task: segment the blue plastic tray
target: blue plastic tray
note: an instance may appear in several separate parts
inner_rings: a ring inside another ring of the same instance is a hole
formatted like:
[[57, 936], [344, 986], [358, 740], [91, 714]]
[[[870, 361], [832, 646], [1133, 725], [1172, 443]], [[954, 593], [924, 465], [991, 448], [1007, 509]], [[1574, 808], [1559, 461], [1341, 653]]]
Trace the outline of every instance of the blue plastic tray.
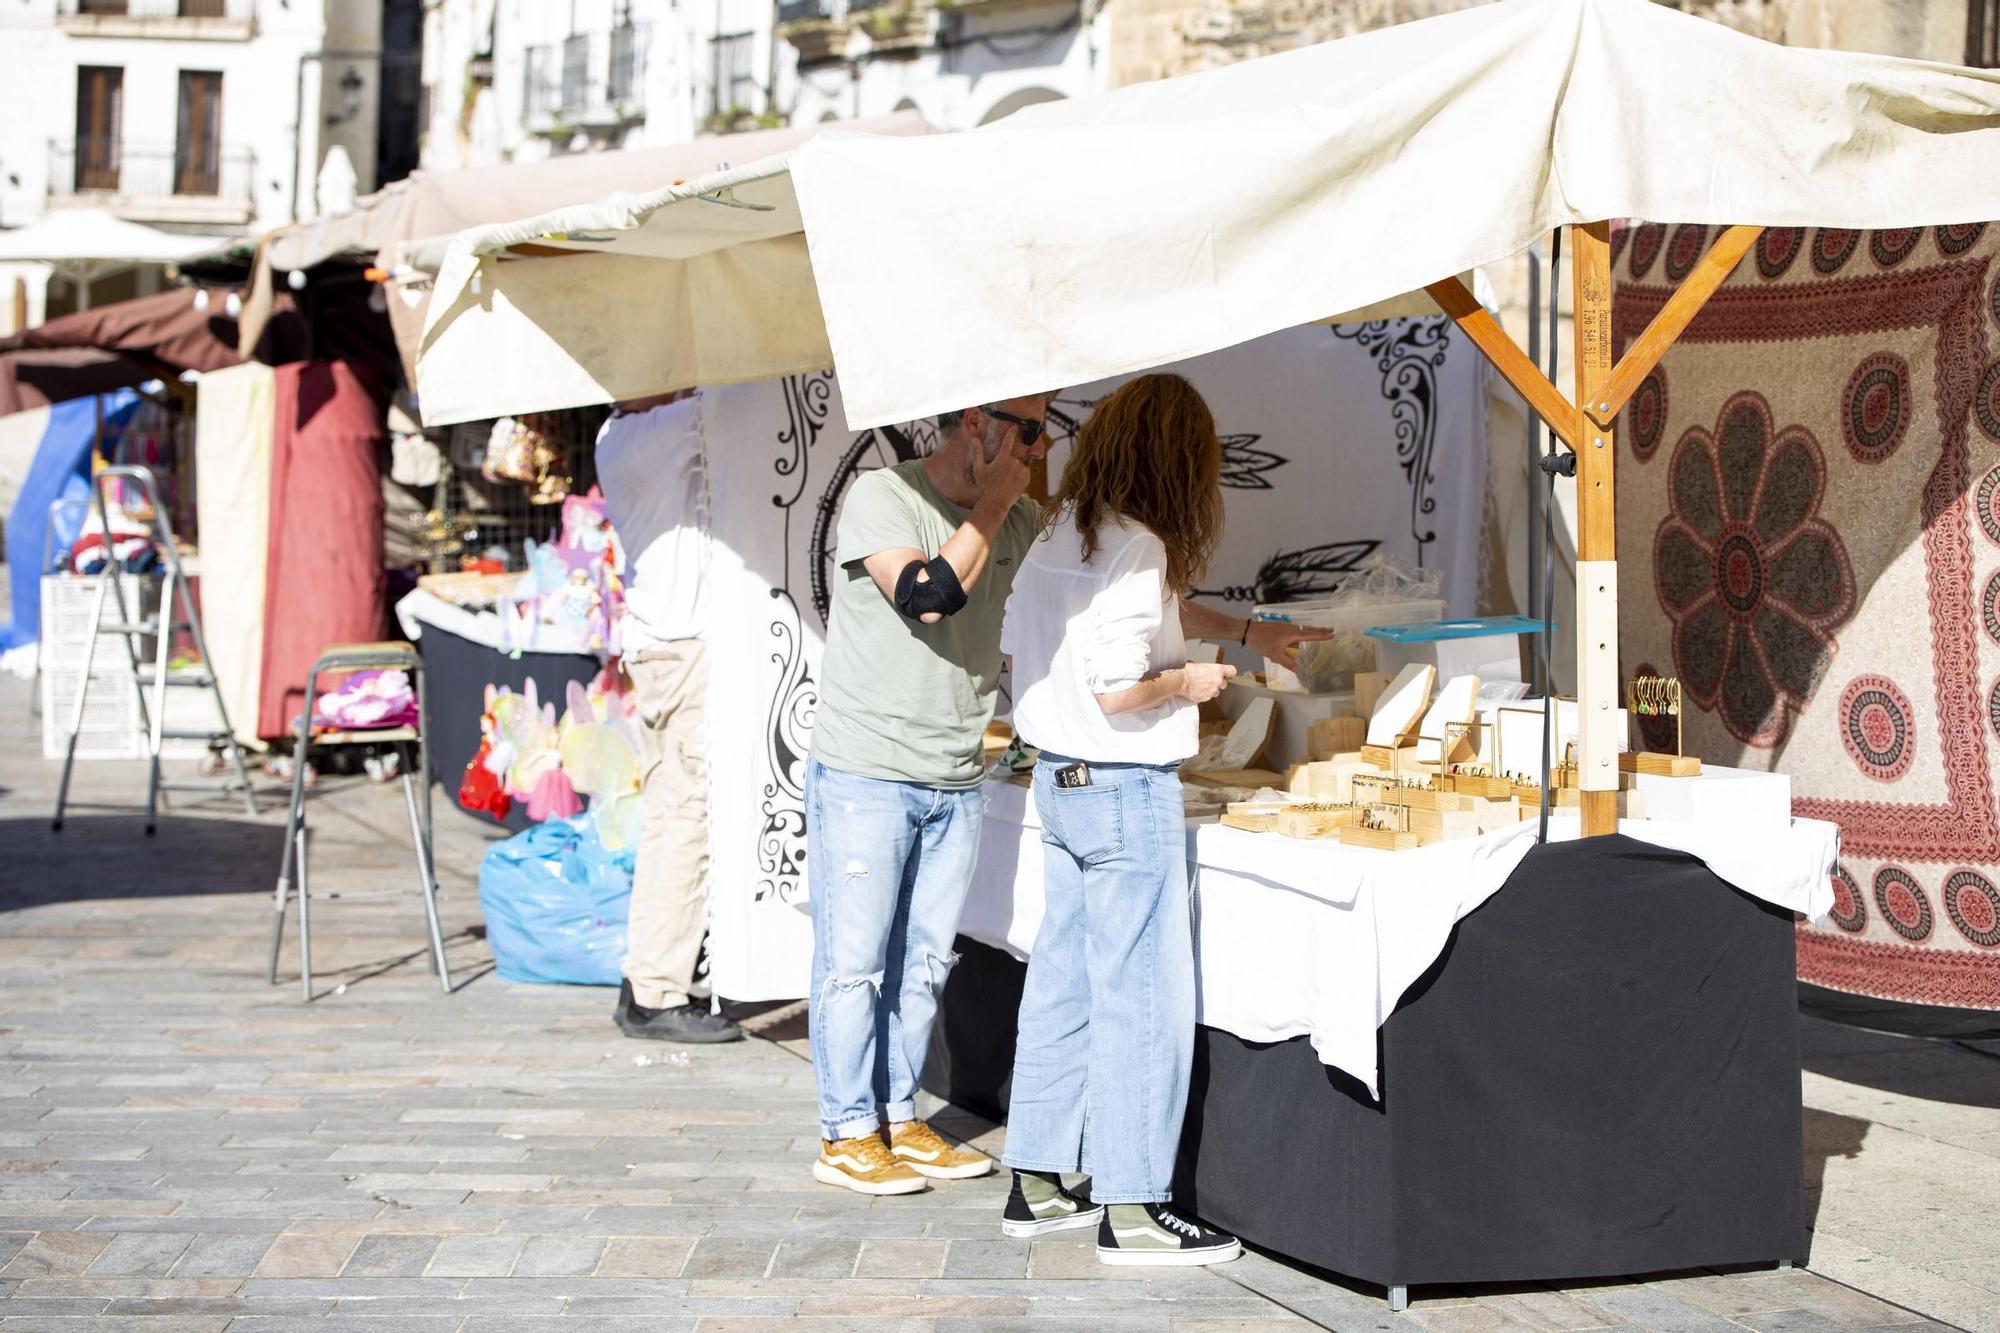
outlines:
[[[1402, 644], [1433, 642], [1443, 640], [1542, 633], [1543, 622], [1525, 616], [1507, 615], [1501, 616], [1463, 618], [1371, 627], [1364, 632], [1367, 636]], [[1547, 627], [1552, 630], [1557, 627], [1553, 621]]]

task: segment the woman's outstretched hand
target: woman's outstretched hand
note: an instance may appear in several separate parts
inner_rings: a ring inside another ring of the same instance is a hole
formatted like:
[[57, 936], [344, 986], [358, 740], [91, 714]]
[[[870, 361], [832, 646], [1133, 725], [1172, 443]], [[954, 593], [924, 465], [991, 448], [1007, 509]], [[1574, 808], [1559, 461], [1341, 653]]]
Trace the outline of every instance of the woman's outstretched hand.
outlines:
[[1221, 693], [1227, 681], [1236, 675], [1236, 667], [1224, 664], [1202, 664], [1187, 664], [1180, 669], [1183, 675], [1182, 697], [1192, 702], [1199, 703], [1210, 701]]

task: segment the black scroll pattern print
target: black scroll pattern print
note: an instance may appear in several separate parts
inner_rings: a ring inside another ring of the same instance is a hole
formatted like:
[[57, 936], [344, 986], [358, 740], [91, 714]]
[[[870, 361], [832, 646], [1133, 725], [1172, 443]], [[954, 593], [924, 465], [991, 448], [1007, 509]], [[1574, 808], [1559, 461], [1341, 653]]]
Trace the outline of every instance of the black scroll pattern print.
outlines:
[[[770, 660], [778, 667], [779, 681], [771, 696], [764, 728], [766, 777], [760, 792], [761, 823], [757, 837], [758, 879], [751, 897], [755, 903], [792, 903], [806, 900], [804, 772], [818, 700], [817, 685], [806, 663], [804, 630], [797, 603], [788, 587], [771, 587]], [[786, 377], [782, 384], [788, 422], [776, 439], [780, 451], [773, 470], [785, 485], [771, 500], [782, 513], [785, 568], [790, 569], [793, 512], [805, 496], [809, 475], [809, 456], [827, 421], [832, 391], [831, 372]]]
[[1358, 539], [1325, 544], [1301, 550], [1280, 552], [1261, 564], [1252, 583], [1194, 590], [1194, 595], [1215, 598], [1228, 602], [1275, 603], [1330, 595], [1339, 589], [1347, 576], [1380, 547], [1380, 540]]
[[1425, 565], [1428, 545], [1436, 540], [1433, 460], [1437, 442], [1439, 393], [1437, 372], [1446, 359], [1450, 343], [1450, 321], [1441, 317], [1373, 321], [1333, 327], [1334, 337], [1353, 341], [1374, 356], [1381, 375], [1381, 392], [1392, 414], [1397, 461], [1410, 488], [1410, 532], [1417, 545], [1417, 564]]

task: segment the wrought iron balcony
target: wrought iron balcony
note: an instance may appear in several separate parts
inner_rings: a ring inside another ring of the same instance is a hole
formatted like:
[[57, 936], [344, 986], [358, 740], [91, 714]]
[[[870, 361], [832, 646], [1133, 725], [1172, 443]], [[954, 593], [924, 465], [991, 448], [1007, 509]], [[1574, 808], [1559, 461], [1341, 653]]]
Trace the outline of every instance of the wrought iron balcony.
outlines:
[[630, 108], [643, 102], [650, 37], [650, 25], [627, 22], [611, 29], [609, 44], [608, 100], [615, 105]]
[[593, 126], [610, 129], [638, 118], [643, 106], [649, 26], [626, 23], [606, 31], [575, 33], [560, 43], [527, 48], [524, 117], [535, 132]]
[[204, 38], [223, 40], [245, 40], [254, 33], [255, 0], [57, 0], [58, 23], [64, 30], [78, 36]]
[[551, 45], [540, 45], [527, 48], [524, 92], [523, 97], [524, 117], [531, 121], [552, 119], [561, 109], [561, 88], [559, 78], [559, 48]]
[[595, 88], [593, 61], [594, 34], [580, 33], [564, 38], [561, 49], [560, 109], [567, 116], [576, 116], [590, 106]]
[[51, 142], [47, 196], [51, 205], [86, 204], [104, 207], [131, 220], [241, 222], [254, 215], [255, 157], [249, 149], [231, 150], [127, 145], [113, 138], [88, 138], [78, 141]]

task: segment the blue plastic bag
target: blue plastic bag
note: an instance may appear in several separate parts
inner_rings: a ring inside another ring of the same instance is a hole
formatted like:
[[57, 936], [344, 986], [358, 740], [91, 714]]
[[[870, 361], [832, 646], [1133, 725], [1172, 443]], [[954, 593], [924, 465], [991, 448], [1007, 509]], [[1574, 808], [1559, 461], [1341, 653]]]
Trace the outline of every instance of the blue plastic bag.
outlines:
[[492, 846], [484, 857], [479, 874], [479, 896], [498, 973], [503, 979], [522, 982], [613, 986], [619, 984], [627, 945], [627, 928], [634, 859], [630, 851], [613, 855], [601, 845], [591, 815], [546, 821]]

